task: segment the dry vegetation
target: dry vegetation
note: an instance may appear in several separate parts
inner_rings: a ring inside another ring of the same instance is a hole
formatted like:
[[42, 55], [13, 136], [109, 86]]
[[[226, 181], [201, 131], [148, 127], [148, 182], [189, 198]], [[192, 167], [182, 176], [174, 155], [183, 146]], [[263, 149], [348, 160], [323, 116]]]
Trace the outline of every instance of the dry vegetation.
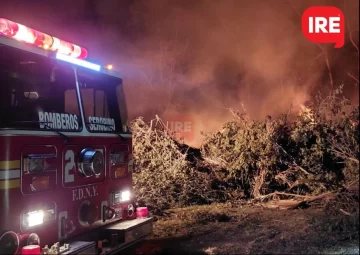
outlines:
[[[236, 206], [239, 214], [239, 203], [246, 203], [248, 209], [244, 210], [254, 220], [246, 221], [252, 224], [257, 220], [263, 221], [262, 217], [283, 217], [275, 213], [273, 209], [291, 209], [312, 207], [306, 210], [312, 219], [305, 215], [303, 210], [289, 211], [296, 219], [299, 213], [306, 218], [293, 225], [296, 234], [302, 224], [305, 229], [303, 235], [309, 237], [309, 230], [315, 238], [319, 238], [321, 233], [332, 235], [336, 240], [358, 238], [359, 224], [359, 188], [359, 107], [351, 104], [341, 96], [341, 87], [325, 98], [319, 95], [314, 103], [294, 118], [290, 111], [274, 120], [269, 116], [261, 122], [250, 120], [245, 113], [232, 112], [234, 120], [225, 124], [221, 131], [205, 135], [205, 140], [200, 149], [191, 148], [174, 139], [172, 133], [158, 117], [148, 124], [140, 118], [133, 121], [134, 153], [136, 168], [134, 176], [135, 187], [139, 204], [145, 204], [159, 220], [156, 226], [156, 234], [160, 237], [182, 235], [189, 236], [194, 231], [206, 231], [206, 227], [194, 230], [194, 227], [211, 222], [227, 222], [235, 220], [236, 224], [243, 221], [242, 217], [232, 215], [228, 205]], [[256, 238], [251, 242], [260, 241], [257, 245], [249, 247], [241, 252], [280, 252], [263, 241], [269, 239], [271, 224], [259, 231], [268, 231], [261, 241]], [[210, 210], [192, 212], [183, 214], [179, 208], [197, 205], [212, 204], [212, 208], [219, 203], [221, 210], [215, 213]], [[262, 216], [254, 209], [253, 216], [250, 208], [262, 208], [267, 211]], [[162, 226], [162, 222], [166, 222], [166, 231]], [[251, 231], [245, 227], [242, 231]], [[184, 234], [184, 229], [191, 232]], [[307, 245], [305, 241], [298, 244]], [[289, 248], [288, 252], [295, 252]], [[250, 238], [242, 236], [238, 238]]]

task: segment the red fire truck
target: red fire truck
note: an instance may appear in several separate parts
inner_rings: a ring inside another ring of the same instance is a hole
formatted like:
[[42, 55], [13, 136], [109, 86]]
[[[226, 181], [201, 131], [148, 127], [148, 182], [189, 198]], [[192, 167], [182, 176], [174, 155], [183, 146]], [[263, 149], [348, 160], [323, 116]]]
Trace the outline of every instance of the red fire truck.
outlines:
[[135, 199], [132, 195], [132, 137], [127, 125], [126, 107], [121, 79], [117, 73], [102, 66], [84, 60], [87, 56], [87, 50], [79, 46], [0, 17], [0, 217], [0, 254], [112, 254], [124, 249], [152, 232], [152, 218], [145, 215], [138, 216]]

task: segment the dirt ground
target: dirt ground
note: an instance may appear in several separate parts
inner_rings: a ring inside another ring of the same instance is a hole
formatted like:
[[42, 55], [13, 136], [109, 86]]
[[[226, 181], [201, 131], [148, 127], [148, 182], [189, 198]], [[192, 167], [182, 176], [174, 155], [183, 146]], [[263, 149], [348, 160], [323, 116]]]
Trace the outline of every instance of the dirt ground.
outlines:
[[209, 255], [222, 254], [359, 254], [359, 238], [358, 234], [359, 226], [358, 214], [347, 215], [337, 209], [332, 210], [321, 208], [313, 208], [289, 210], [269, 209], [253, 205], [218, 204], [209, 206], [196, 206], [170, 210], [154, 223], [153, 235], [136, 247], [133, 252], [138, 255], [145, 254], [205, 254]]

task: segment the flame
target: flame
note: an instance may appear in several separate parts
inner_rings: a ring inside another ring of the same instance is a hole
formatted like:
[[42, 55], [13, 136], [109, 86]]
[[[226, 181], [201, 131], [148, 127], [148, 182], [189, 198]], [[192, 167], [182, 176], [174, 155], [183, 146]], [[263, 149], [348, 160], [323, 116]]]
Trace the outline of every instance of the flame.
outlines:
[[310, 114], [312, 112], [311, 108], [304, 106], [306, 105], [300, 104], [301, 111], [299, 113], [300, 115], [305, 113], [306, 114]]

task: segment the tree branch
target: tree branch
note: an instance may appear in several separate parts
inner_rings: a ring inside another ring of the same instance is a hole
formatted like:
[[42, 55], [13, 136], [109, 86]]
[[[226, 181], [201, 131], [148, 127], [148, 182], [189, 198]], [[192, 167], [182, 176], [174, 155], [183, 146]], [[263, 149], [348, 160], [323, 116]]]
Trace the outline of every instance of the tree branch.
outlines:
[[[357, 69], [359, 72], [359, 56], [360, 56], [359, 52], [359, 48], [356, 44], [353, 38], [352, 29], [351, 31], [350, 21], [347, 20], [348, 26], [347, 24], [348, 28], [349, 36], [351, 44], [353, 45], [357, 52], [357, 56], [358, 60], [357, 65]], [[359, 85], [359, 79], [358, 79], [353, 75], [348, 72], [347, 71], [347, 75], [356, 81], [357, 85]], [[344, 6], [346, 12], [347, 9], [347, 5], [345, 0], [344, 1]]]
[[359, 85], [359, 79], [358, 79], [350, 73], [348, 72], [347, 71], [347, 75], [353, 79], [357, 82], [357, 85]]
[[334, 86], [333, 75], [332, 75], [330, 63], [327, 51], [326, 50], [326, 49], [319, 44], [316, 45], [321, 49], [324, 56], [324, 58], [328, 71], [329, 78], [330, 82], [331, 89], [333, 90]]

